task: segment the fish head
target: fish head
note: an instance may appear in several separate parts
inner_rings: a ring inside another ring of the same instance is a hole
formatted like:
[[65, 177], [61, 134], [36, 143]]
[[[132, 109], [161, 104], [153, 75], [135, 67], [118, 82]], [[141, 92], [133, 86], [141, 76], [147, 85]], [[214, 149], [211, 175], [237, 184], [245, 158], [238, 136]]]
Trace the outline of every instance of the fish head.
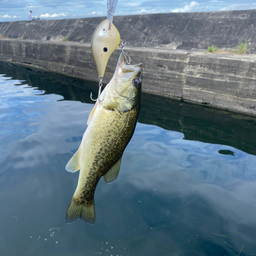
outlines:
[[116, 83], [116, 89], [119, 95], [123, 97], [130, 98], [130, 99], [134, 98], [139, 95], [141, 91], [141, 87], [142, 73], [141, 75], [142, 68], [142, 64], [134, 64], [136, 65], [127, 64], [125, 56], [123, 52], [120, 55], [116, 68], [114, 75], [114, 79]]
[[98, 76], [103, 78], [108, 61], [112, 53], [113, 53], [120, 43], [120, 35], [116, 27], [107, 19], [105, 19], [105, 20], [101, 22], [95, 30], [92, 36], [91, 44], [92, 50], [93, 59], [94, 59], [96, 65]]
[[141, 75], [142, 67], [142, 63], [133, 65], [127, 64], [123, 51], [120, 55], [116, 68], [115, 72], [111, 80], [102, 93], [99, 100], [104, 99], [104, 104], [109, 109], [111, 109], [111, 106], [120, 112], [120, 113], [128, 111], [132, 109], [136, 106], [140, 105], [141, 88], [142, 74]]

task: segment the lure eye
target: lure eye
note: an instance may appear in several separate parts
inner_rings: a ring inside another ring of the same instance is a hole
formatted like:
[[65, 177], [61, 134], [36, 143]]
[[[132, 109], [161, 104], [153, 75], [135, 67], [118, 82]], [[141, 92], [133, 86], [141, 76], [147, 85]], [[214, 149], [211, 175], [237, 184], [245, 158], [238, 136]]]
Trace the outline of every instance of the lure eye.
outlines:
[[133, 80], [133, 84], [135, 87], [139, 87], [141, 82], [138, 78], [136, 78]]
[[107, 52], [108, 50], [107, 46], [106, 48], [105, 46], [103, 49], [104, 52]]
[[104, 28], [103, 26], [102, 31], [104, 34], [107, 30], [107, 28], [105, 27]]

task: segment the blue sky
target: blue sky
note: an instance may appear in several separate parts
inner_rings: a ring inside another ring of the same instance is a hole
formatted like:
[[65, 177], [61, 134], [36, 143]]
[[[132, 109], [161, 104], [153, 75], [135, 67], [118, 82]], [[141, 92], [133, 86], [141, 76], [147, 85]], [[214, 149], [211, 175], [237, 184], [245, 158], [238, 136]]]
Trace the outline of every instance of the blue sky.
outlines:
[[[0, 0], [0, 21], [8, 21], [27, 20], [27, 17], [30, 10], [33, 10], [33, 16], [43, 19], [79, 18], [101, 16], [106, 16], [107, 12], [107, 0], [75, 0], [71, 1], [63, 0]], [[251, 0], [240, 1], [238, 0], [229, 0], [225, 1], [217, 0], [196, 0], [192, 1], [172, 0], [118, 0], [115, 16], [120, 15], [145, 14], [155, 13], [188, 12], [216, 11], [233, 10], [237, 10], [256, 9], [256, 2]]]

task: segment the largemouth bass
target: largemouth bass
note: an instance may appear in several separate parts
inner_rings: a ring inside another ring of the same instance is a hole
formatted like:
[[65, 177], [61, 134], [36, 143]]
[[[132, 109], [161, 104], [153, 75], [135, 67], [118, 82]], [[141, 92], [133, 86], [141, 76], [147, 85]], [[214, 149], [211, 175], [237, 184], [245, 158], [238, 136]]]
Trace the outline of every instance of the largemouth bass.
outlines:
[[78, 183], [70, 204], [67, 210], [66, 217], [67, 222], [71, 222], [79, 218], [89, 223], [93, 224], [95, 220], [94, 197], [94, 193], [99, 179], [104, 175], [104, 180], [108, 183], [113, 181], [117, 178], [119, 171], [123, 153], [133, 134], [136, 125], [140, 107], [141, 89], [141, 70], [142, 64], [132, 65], [127, 65], [125, 61], [123, 53], [121, 53], [116, 68], [115, 72], [112, 78], [100, 95], [91, 113], [87, 122], [88, 126], [83, 136], [82, 141], [78, 150], [66, 165], [66, 170], [72, 172], [80, 170]]

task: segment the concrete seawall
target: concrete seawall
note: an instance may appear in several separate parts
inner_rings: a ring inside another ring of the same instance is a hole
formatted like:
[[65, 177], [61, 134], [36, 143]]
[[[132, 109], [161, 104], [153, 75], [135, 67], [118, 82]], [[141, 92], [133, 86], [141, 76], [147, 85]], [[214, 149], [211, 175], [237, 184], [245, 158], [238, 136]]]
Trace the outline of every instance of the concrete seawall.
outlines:
[[[122, 39], [126, 41], [126, 49], [134, 63], [143, 62], [143, 90], [148, 93], [181, 99], [220, 108], [256, 115], [256, 54], [256, 32], [254, 28], [256, 21], [256, 11], [247, 11], [222, 12], [208, 13], [161, 14], [115, 17], [114, 22], [120, 32]], [[30, 65], [51, 71], [96, 81], [97, 77], [94, 63], [92, 58], [90, 44], [91, 36], [95, 28], [104, 18], [92, 18], [88, 19], [58, 20], [7, 22], [0, 23], [0, 33], [4, 38], [0, 39], [0, 60], [20, 63], [26, 65]], [[215, 45], [224, 48], [232, 48], [242, 42], [247, 42], [248, 49], [251, 54], [245, 55], [221, 54], [206, 54], [205, 50], [208, 46]], [[117, 50], [110, 58], [104, 82], [108, 82], [112, 76], [120, 50]]]

